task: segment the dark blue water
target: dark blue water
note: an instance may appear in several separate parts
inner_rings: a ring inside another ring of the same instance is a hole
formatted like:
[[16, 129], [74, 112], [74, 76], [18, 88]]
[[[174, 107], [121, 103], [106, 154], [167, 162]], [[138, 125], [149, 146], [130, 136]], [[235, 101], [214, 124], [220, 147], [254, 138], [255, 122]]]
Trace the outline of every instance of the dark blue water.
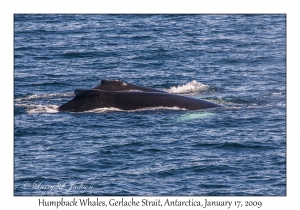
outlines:
[[[14, 15], [14, 195], [191, 195], [200, 196], [229, 195], [286, 195], [286, 15]], [[80, 113], [60, 113], [56, 111], [57, 107], [73, 98], [75, 89], [96, 87], [102, 79], [117, 79], [143, 86], [165, 90], [169, 92], [207, 100], [224, 105], [225, 108], [196, 111], [162, 108], [132, 111], [103, 109]]]

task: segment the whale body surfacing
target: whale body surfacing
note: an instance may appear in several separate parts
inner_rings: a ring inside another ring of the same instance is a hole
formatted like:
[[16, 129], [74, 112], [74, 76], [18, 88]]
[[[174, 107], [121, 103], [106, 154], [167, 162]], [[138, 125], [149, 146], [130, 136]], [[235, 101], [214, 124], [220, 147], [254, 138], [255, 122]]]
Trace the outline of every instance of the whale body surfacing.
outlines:
[[135, 85], [121, 81], [117, 80], [101, 80], [101, 84], [98, 86], [91, 89], [75, 90], [75, 98], [57, 108], [59, 111], [78, 112], [82, 112], [91, 110], [99, 108], [117, 108], [123, 110], [133, 110], [146, 108], [165, 107], [176, 107], [185, 109], [190, 110], [197, 110], [211, 108], [222, 107], [220, 105], [207, 101], [184, 96], [169, 93], [159, 90]]

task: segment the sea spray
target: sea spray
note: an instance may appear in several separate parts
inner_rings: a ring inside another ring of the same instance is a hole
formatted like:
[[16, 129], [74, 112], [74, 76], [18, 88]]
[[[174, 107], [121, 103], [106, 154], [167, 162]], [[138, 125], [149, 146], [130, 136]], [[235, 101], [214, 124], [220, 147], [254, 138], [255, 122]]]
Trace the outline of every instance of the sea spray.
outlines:
[[182, 94], [191, 93], [195, 93], [200, 91], [204, 91], [208, 89], [210, 87], [208, 86], [196, 81], [197, 80], [194, 80], [186, 84], [182, 85], [180, 85], [177, 87], [174, 86], [167, 90], [167, 92], [172, 93], [184, 93]]

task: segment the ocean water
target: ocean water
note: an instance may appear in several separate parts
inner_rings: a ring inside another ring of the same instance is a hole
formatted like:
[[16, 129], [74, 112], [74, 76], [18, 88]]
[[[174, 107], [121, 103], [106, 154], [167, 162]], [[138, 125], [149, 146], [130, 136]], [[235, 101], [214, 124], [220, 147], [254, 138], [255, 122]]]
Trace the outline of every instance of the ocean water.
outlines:
[[[20, 196], [41, 195], [80, 195], [99, 196], [103, 195], [142, 196], [220, 196], [282, 196], [286, 195], [286, 15], [97, 15], [30, 15], [16, 14], [14, 18], [14, 195]], [[223, 105], [222, 108], [192, 111], [169, 107], [165, 107], [128, 111], [111, 108], [105, 108], [79, 113], [58, 112], [57, 107], [73, 98], [75, 89], [86, 89], [94, 87], [100, 83], [101, 79], [116, 79], [139, 85], [163, 90], [173, 93], [206, 100]]]

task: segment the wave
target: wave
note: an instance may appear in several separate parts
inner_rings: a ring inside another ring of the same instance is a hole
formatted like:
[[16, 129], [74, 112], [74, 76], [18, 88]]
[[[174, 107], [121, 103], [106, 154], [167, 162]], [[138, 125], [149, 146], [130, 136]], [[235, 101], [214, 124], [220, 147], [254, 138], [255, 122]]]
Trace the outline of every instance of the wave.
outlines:
[[227, 143], [223, 143], [217, 146], [217, 148], [232, 150], [239, 150], [252, 149], [257, 151], [258, 150], [273, 150], [278, 148], [274, 145], [268, 145], [257, 143], [248, 144], [244, 144], [236, 142], [225, 142]]
[[270, 94], [274, 95], [282, 95], [284, 93], [280, 92], [275, 92]]
[[60, 93], [44, 94], [40, 95], [34, 94], [18, 98], [15, 99], [15, 103], [17, 101], [25, 101], [33, 99], [50, 98], [59, 96], [62, 97], [67, 97], [74, 96], [74, 92], [66, 92], [64, 93]]
[[183, 85], [179, 85], [178, 87], [170, 87], [172, 88], [165, 90], [169, 93], [185, 93], [183, 94], [192, 93], [196, 93], [201, 91], [205, 91], [209, 89], [209, 86], [196, 81], [197, 80], [194, 80], [188, 83]]
[[53, 102], [51, 103], [55, 103], [61, 100], [61, 97], [69, 97], [74, 96], [74, 92], [67, 92], [63, 93], [56, 93], [37, 95], [39, 94], [26, 95], [28, 96], [21, 97], [14, 99], [15, 105], [16, 107], [20, 107], [24, 108], [26, 112], [30, 114], [47, 113], [57, 113], [58, 111], [58, 105], [50, 104], [35, 104], [38, 103], [43, 103], [45, 102], [41, 102], [46, 99], [48, 103], [51, 101]]
[[17, 106], [25, 108], [26, 112], [30, 114], [49, 113], [58, 113], [58, 106], [56, 105], [36, 105], [20, 104], [15, 104], [15, 106]]

